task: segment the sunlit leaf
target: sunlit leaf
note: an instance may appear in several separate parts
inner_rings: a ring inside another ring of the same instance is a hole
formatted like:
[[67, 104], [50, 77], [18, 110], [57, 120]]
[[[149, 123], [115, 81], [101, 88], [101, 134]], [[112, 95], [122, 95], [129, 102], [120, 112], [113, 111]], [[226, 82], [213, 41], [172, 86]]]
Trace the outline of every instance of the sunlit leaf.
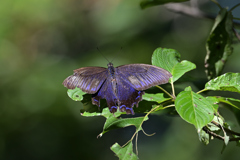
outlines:
[[232, 13], [223, 8], [224, 9], [221, 9], [218, 15], [215, 20], [213, 27], [206, 44], [207, 54], [205, 60], [205, 66], [208, 79], [212, 79], [220, 75], [223, 68], [228, 58], [232, 53], [233, 52], [233, 48], [231, 47], [233, 35], [232, 28], [233, 21], [232, 23]]
[[[228, 104], [234, 107], [239, 110], [240, 110], [240, 100], [238, 99], [231, 98], [221, 97], [217, 97], [217, 98], [219, 101], [220, 102]], [[238, 105], [238, 106], [235, 104], [236, 102]]]
[[180, 55], [176, 50], [172, 49], [161, 48], [157, 48], [154, 52], [152, 58], [152, 64], [159, 67], [163, 68], [167, 70], [172, 74], [172, 78], [170, 78], [170, 82], [172, 81], [174, 82], [187, 72], [191, 70], [196, 68], [195, 64], [192, 63], [188, 61], [184, 60], [180, 62]]
[[240, 93], [240, 73], [227, 73], [225, 74], [220, 76], [212, 80], [211, 80], [205, 84], [205, 89], [209, 90], [213, 90], [226, 91], [236, 92]]
[[80, 89], [76, 87], [75, 89], [68, 89], [67, 93], [70, 98], [75, 101], [82, 101], [83, 99], [83, 95], [87, 94]]
[[[113, 115], [109, 110], [108, 108], [105, 108], [101, 111], [103, 112], [92, 112], [86, 111], [80, 114], [83, 116], [88, 117], [98, 116], [102, 116], [106, 118], [112, 117]], [[120, 116], [123, 112], [118, 111], [114, 113], [115, 118]]]
[[146, 93], [142, 96], [143, 100], [149, 101], [153, 101], [159, 103], [161, 103], [170, 99], [172, 98], [165, 98], [163, 95], [163, 93], [151, 94]]
[[212, 104], [213, 108], [214, 106], [215, 111], [217, 111], [219, 106], [218, 104], [219, 102], [218, 98], [212, 96], [208, 96], [207, 98], [206, 96], [206, 100], [211, 104]]
[[[209, 134], [204, 131], [202, 128], [201, 130], [198, 135], [199, 135], [199, 140], [205, 144], [206, 146], [209, 143], [211, 138]], [[217, 126], [211, 122], [207, 124], [207, 128], [208, 130], [217, 134], [220, 133], [221, 129], [221, 128]], [[220, 117], [214, 116], [213, 120], [211, 121], [214, 121], [222, 126], [224, 125], [224, 120]]]
[[192, 88], [189, 86], [185, 88], [184, 91], [192, 91]]
[[[214, 124], [210, 122], [208, 125], [207, 124], [209, 130], [212, 131], [212, 132], [221, 130], [221, 128], [220, 128]], [[224, 120], [220, 117], [214, 116], [213, 120], [211, 121], [214, 121], [222, 126], [224, 125]]]
[[230, 137], [226, 135], [224, 137], [224, 141], [225, 145], [227, 145], [229, 141]]
[[142, 1], [141, 1], [140, 5], [142, 9], [143, 9], [154, 6], [159, 5], [165, 4], [166, 3], [177, 2], [181, 2], [190, 1], [188, 0], [144, 0]]
[[135, 126], [138, 132], [139, 131], [141, 130], [141, 125], [144, 121], [148, 120], [148, 117], [145, 118], [145, 117], [128, 118], [121, 118], [115, 117], [117, 116], [112, 114], [108, 116], [106, 121], [104, 125], [102, 133], [99, 134], [100, 137], [107, 132], [114, 129], [122, 128], [130, 126]]
[[186, 121], [192, 124], [197, 128], [198, 132], [199, 132], [201, 128], [211, 122], [214, 117], [214, 110], [212, 105], [202, 96], [192, 91], [181, 91], [177, 96], [175, 102], [176, 109], [180, 116]]
[[112, 147], [111, 145], [111, 150], [115, 153], [120, 160], [136, 160], [138, 159], [137, 155], [133, 152], [133, 146], [132, 142], [129, 142], [126, 146], [122, 147], [117, 143], [115, 143]]
[[200, 132], [198, 134], [200, 142], [201, 142], [206, 145], [210, 144], [209, 143], [210, 138], [209, 134], [204, 131], [205, 130], [200, 130]]

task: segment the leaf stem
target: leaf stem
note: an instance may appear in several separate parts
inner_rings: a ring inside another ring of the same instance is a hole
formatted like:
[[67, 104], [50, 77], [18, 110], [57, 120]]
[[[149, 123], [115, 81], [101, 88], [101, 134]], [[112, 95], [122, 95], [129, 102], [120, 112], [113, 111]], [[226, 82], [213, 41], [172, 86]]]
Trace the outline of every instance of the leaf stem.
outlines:
[[[137, 146], [137, 141], [138, 133], [141, 127], [142, 128], [142, 126], [143, 123], [146, 118], [146, 116], [147, 118], [149, 114], [156, 110], [160, 107], [160, 105], [156, 107], [151, 109], [144, 117], [142, 122], [141, 123], [137, 129], [136, 127], [136, 130], [131, 139], [126, 143], [122, 146], [122, 147], [126, 146], [129, 142], [133, 141], [133, 140], [136, 134], [136, 144]], [[165, 107], [163, 107], [163, 109], [168, 108], [176, 105], [173, 104], [171, 105], [169, 105]], [[136, 146], [136, 153], [138, 153], [137, 148]], [[154, 133], [155, 134], [150, 134], [152, 135], [156, 134]], [[143, 129], [142, 129], [143, 131], [145, 133]]]
[[171, 85], [173, 94], [173, 99], [175, 99], [176, 98], [175, 93], [174, 84], [173, 86], [173, 81], [171, 81]]
[[207, 89], [203, 89], [197, 92], [197, 94], [199, 94], [203, 92], [209, 90]]
[[221, 5], [215, 0], [210, 0], [217, 5], [220, 9], [222, 9]]
[[174, 97], [164, 89], [162, 87], [158, 86], [155, 86], [160, 89], [169, 96], [174, 99]]
[[240, 18], [233, 17], [234, 20], [240, 20]]
[[122, 146], [122, 147], [126, 146], [129, 142], [133, 141], [133, 140], [135, 136], [138, 132], [140, 129], [141, 127], [142, 129], [142, 125], [147, 116], [152, 112], [158, 108], [159, 108], [159, 106], [154, 108], [153, 108], [144, 116], [143, 120], [139, 126], [139, 128], [136, 128], [136, 132], [135, 132], [130, 140]]
[[240, 3], [238, 3], [238, 4], [232, 7], [229, 11], [231, 11], [238, 7], [239, 5], [240, 7]]
[[[218, 139], [223, 140], [226, 138], [224, 137], [223, 137], [207, 129], [207, 127], [203, 127], [202, 130], [214, 137]], [[240, 137], [236, 138], [230, 138], [229, 141], [239, 141], [240, 139]]]
[[164, 109], [169, 108], [174, 106], [176, 105], [173, 104], [169, 105], [165, 107], [162, 108]]
[[[225, 127], [223, 127], [225, 131], [234, 135], [240, 136], [240, 133], [233, 131]], [[214, 121], [210, 122], [212, 123], [216, 126], [220, 128], [221, 128], [219, 123], [218, 123]]]
[[136, 135], [136, 155], [138, 155], [138, 153], [137, 142], [138, 136], [138, 132]]

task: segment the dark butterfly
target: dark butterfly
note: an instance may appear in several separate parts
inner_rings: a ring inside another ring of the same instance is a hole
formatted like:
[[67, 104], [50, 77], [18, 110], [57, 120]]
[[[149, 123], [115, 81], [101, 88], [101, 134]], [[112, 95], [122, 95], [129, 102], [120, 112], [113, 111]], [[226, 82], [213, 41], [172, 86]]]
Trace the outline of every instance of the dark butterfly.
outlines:
[[74, 74], [70, 76], [64, 80], [63, 85], [69, 89], [73, 89], [77, 87], [88, 94], [92, 94], [92, 103], [100, 107], [100, 99], [106, 99], [108, 107], [111, 113], [116, 112], [118, 107], [121, 112], [126, 111], [127, 114], [134, 114], [133, 107], [135, 104], [138, 108], [138, 103], [142, 100], [142, 96], [145, 90], [153, 86], [162, 84], [167, 83], [172, 75], [167, 71], [161, 68], [152, 65], [142, 64], [134, 64], [124, 65], [114, 68], [112, 63], [108, 63], [108, 68], [98, 67], [85, 67], [74, 70]]

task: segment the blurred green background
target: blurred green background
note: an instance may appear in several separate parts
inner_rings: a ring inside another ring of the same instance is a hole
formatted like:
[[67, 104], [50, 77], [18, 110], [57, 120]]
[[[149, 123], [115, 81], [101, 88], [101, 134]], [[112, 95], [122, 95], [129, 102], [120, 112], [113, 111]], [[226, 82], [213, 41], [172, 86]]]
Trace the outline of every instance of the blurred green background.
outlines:
[[[113, 62], [115, 66], [132, 63], [151, 63], [151, 56], [156, 47], [172, 48], [178, 50], [184, 59], [191, 61], [197, 65], [197, 70], [191, 71], [189, 76], [206, 81], [204, 70], [205, 44], [207, 38], [213, 24], [213, 20], [203, 19], [198, 19], [170, 12], [162, 6], [153, 7], [143, 10], [139, 9], [139, 0], [26, 0], [1, 0], [0, 5], [0, 115], [0, 159], [7, 160], [51, 160], [56, 159], [60, 160], [95, 159], [102, 160], [118, 158], [111, 152], [110, 146], [117, 142], [121, 145], [128, 141], [134, 132], [134, 128], [132, 127], [112, 131], [97, 139], [97, 135], [101, 132], [105, 119], [101, 117], [86, 118], [80, 116], [80, 103], [72, 101], [67, 95], [67, 89], [62, 86], [62, 81], [68, 76], [72, 74], [72, 70], [86, 66], [99, 66], [106, 67], [107, 61], [95, 47], [99, 47], [102, 53], [110, 60], [116, 57]], [[147, 133], [157, 133], [150, 138], [141, 133], [138, 140], [139, 156], [142, 159], [154, 160], [159, 159], [198, 160], [202, 159], [209, 160], [239, 159], [239, 149], [232, 142], [226, 149], [224, 153], [220, 154], [223, 143], [217, 140], [213, 141], [207, 146], [199, 142], [195, 128], [178, 117], [164, 115], [158, 116], [154, 115], [143, 126]], [[239, 55], [240, 49], [239, 45], [235, 44], [234, 51], [223, 72], [239, 72]], [[214, 15], [218, 14], [218, 8], [212, 3], [207, 0], [201, 0], [200, 9]], [[204, 86], [200, 83], [180, 83], [175, 86], [181, 89], [189, 85], [194, 86], [197, 90]], [[223, 1], [219, 3], [225, 7], [231, 7], [237, 4], [237, 0]], [[236, 124], [236, 120], [228, 109], [222, 109], [228, 119]], [[240, 13], [239, 8], [232, 13], [239, 18]], [[238, 124], [233, 130], [239, 130]]]

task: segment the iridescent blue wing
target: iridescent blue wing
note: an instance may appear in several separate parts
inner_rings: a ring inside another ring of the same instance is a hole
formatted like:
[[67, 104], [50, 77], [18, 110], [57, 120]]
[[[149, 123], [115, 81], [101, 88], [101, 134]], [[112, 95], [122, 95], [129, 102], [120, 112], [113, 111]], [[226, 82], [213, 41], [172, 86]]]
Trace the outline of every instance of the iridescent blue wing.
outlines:
[[93, 94], [92, 101], [93, 104], [96, 105], [100, 107], [100, 99], [106, 99], [107, 104], [110, 111], [112, 113], [116, 112], [117, 110], [118, 103], [117, 98], [114, 92], [112, 85], [112, 80], [110, 76], [109, 76], [103, 84], [97, 93]]
[[97, 92], [100, 88], [107, 78], [108, 74], [108, 72], [107, 68], [99, 67], [84, 67], [82, 68], [81, 68], [74, 70], [74, 74], [68, 77], [64, 80], [63, 85], [69, 89], [73, 89], [77, 87], [81, 89], [83, 91], [89, 94], [93, 94]]
[[113, 93], [115, 89], [113, 88], [111, 76], [110, 78], [109, 76], [97, 93], [93, 95], [92, 99], [92, 103], [100, 107], [100, 99], [106, 99], [107, 104], [110, 111], [112, 113], [116, 112], [118, 107], [119, 107], [119, 110], [123, 112], [126, 111], [127, 114], [134, 114], [133, 107], [135, 105], [137, 106], [140, 100], [141, 102], [142, 98], [142, 94], [144, 94], [144, 92], [142, 91], [138, 91], [136, 90], [127, 83], [123, 81], [116, 75], [117, 87], [117, 93]]
[[138, 103], [142, 100], [142, 96], [144, 93], [144, 91], [139, 91], [135, 89], [130, 85], [126, 82], [121, 79], [120, 77], [116, 76], [117, 82], [117, 92], [118, 102], [119, 110], [122, 112], [126, 111], [127, 114], [134, 114], [133, 108], [135, 104], [136, 106], [137, 107], [138, 107]]
[[162, 68], [151, 65], [143, 64], [128, 64], [130, 65], [125, 65], [117, 67], [116, 68], [116, 73], [121, 80], [124, 81], [133, 87], [134, 89], [139, 90], [145, 90], [153, 86], [154, 86], [166, 83], [168, 82], [170, 77], [172, 76], [171, 73], [166, 70]]

